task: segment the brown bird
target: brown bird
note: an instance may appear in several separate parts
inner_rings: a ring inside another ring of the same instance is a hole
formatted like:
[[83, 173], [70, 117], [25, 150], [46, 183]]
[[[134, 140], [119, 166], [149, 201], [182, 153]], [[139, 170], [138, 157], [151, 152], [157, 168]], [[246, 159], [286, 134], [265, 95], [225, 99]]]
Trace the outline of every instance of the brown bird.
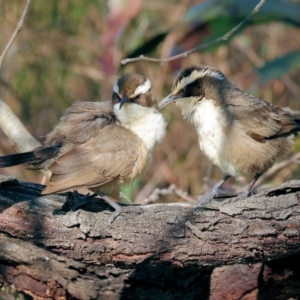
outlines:
[[[145, 76], [129, 73], [118, 79], [113, 88], [112, 101], [106, 102], [81, 102], [72, 105], [61, 118], [58, 124], [51, 133], [47, 135], [44, 145], [29, 152], [0, 157], [0, 168], [27, 163], [34, 169], [49, 169], [52, 173], [49, 183], [43, 190], [41, 194], [48, 194], [75, 191], [82, 188], [87, 188], [97, 194], [99, 190], [109, 192], [129, 183], [142, 173], [150, 163], [155, 145], [161, 141], [165, 134], [166, 123], [162, 115], [157, 109], [157, 102], [151, 92], [151, 82]], [[110, 223], [123, 209], [110, 198], [100, 193], [101, 197], [117, 210], [110, 218]]]
[[176, 105], [181, 109], [183, 117], [194, 124], [198, 135], [200, 148], [206, 156], [227, 175], [214, 186], [210, 192], [197, 202], [198, 206], [209, 201], [216, 196], [220, 187], [228, 178], [248, 175], [255, 176], [248, 189], [244, 193], [240, 194], [239, 199], [252, 194], [252, 189], [259, 176], [270, 168], [278, 157], [286, 155], [292, 148], [295, 136], [300, 129], [300, 120], [295, 120], [285, 111], [269, 103], [243, 92], [227, 80], [223, 73], [216, 69], [208, 66], [199, 65], [187, 68], [181, 71], [174, 82], [171, 94], [162, 100], [159, 104], [160, 109], [166, 105], [176, 101]]

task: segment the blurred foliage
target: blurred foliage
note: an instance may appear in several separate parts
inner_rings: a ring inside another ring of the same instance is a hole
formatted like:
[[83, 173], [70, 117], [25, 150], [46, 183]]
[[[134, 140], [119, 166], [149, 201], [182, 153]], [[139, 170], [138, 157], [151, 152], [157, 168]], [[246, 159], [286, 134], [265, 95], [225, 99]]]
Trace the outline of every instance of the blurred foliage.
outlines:
[[288, 71], [292, 71], [297, 69], [300, 63], [300, 51], [293, 51], [281, 57], [275, 59], [269, 62], [268, 62], [260, 68], [258, 69], [258, 73], [260, 81], [262, 82], [266, 82], [270, 80], [284, 76]]
[[[246, 27], [225, 44], [213, 47], [180, 60], [164, 64], [145, 62], [134, 63], [121, 67], [120, 60], [131, 54], [149, 53], [154, 57], [167, 57], [172, 54], [187, 50], [205, 41], [221, 36], [243, 19], [259, 1], [230, 0], [216, 1], [170, 0], [166, 1], [148, 0], [116, 0], [102, 1], [54, 0], [52, 1], [32, 1], [23, 29], [18, 35], [5, 59], [0, 72], [0, 97], [7, 102], [32, 134], [41, 141], [57, 122], [63, 111], [75, 101], [101, 101], [110, 99], [112, 86], [117, 77], [126, 72], [132, 71], [144, 74], [151, 79], [156, 97], [160, 99], [169, 93], [176, 72], [183, 66], [199, 63], [215, 66], [223, 71], [230, 80], [240, 88], [265, 100], [282, 107], [290, 106], [294, 110], [300, 110], [300, 66], [299, 61], [300, 39], [300, 6], [299, 1], [276, 0], [268, 1]], [[212, 184], [222, 178], [222, 173], [210, 164], [200, 151], [195, 130], [192, 125], [182, 120], [180, 111], [174, 105], [166, 108], [163, 112], [169, 124], [166, 137], [161, 145], [156, 149], [154, 161], [149, 170], [140, 180], [126, 189], [126, 195], [141, 202], [156, 186], [163, 187], [173, 183], [194, 195], [206, 192]], [[0, 52], [4, 48], [15, 28], [23, 9], [24, 2], [13, 0], [0, 0]], [[0, 170], [2, 174], [12, 175], [31, 181], [38, 181], [42, 178], [38, 172], [26, 171], [23, 166]], [[297, 165], [293, 164], [277, 172], [272, 178], [273, 183], [299, 177]], [[0, 155], [14, 152], [5, 136], [1, 134]], [[227, 183], [227, 189], [234, 182]], [[296, 148], [300, 148], [298, 139]]]
[[[134, 49], [132, 53], [127, 54], [128, 57], [133, 57], [147, 54], [155, 49], [171, 31], [178, 31], [186, 28], [190, 31], [195, 30], [197, 33], [200, 26], [209, 26], [210, 32], [201, 42], [205, 42], [211, 41], [224, 35], [239, 23], [244, 20], [257, 4], [258, 0], [250, 0], [246, 1], [242, 0], [225, 0], [221, 1], [213, 0], [206, 0], [189, 8], [185, 14], [161, 32], [157, 33], [146, 42], [141, 40], [141, 46], [136, 49]], [[299, 26], [300, 24], [300, 5], [298, 5], [292, 1], [276, 0], [266, 1], [259, 11], [247, 22], [246, 26], [274, 21], [281, 21]], [[173, 52], [171, 51], [174, 56], [180, 49], [177, 44]], [[212, 50], [210, 46], [202, 51]], [[233, 35], [225, 42], [227, 43], [235, 35]], [[196, 40], [194, 47], [198, 44]], [[215, 48], [221, 45], [213, 46]]]

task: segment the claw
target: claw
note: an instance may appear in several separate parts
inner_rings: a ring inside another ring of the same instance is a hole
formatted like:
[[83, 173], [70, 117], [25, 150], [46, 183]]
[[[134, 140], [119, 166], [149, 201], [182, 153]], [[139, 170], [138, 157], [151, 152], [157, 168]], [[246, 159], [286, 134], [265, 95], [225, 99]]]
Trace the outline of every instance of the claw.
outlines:
[[97, 192], [100, 198], [107, 202], [109, 205], [115, 209], [115, 212], [113, 212], [109, 219], [109, 224], [112, 224], [117, 217], [122, 213], [125, 212], [125, 213], [134, 212], [136, 213], [136, 208], [138, 207], [140, 211], [139, 213], [143, 212], [143, 210], [138, 206], [133, 206], [129, 205], [127, 206], [121, 206], [115, 201], [111, 198], [107, 196], [102, 193], [101, 194]]
[[[116, 210], [115, 208], [115, 212], [113, 212], [109, 219], [109, 224], [112, 224], [117, 217], [122, 213], [139, 213], [143, 213], [143, 211], [141, 207], [139, 206], [123, 206], [117, 205], [119, 206]], [[139, 211], [137, 212], [137, 209], [139, 209]]]

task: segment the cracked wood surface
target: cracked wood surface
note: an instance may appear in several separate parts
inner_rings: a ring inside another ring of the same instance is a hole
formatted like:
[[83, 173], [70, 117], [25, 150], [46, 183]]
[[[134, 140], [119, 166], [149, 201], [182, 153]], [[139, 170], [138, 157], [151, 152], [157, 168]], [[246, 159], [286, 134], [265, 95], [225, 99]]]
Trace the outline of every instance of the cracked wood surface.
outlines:
[[[110, 226], [108, 222], [111, 212], [110, 208], [102, 201], [95, 201], [74, 212], [68, 210], [70, 203], [65, 203], [66, 195], [61, 196], [55, 195], [40, 197], [41, 186], [6, 177], [0, 177], [0, 273], [4, 281], [15, 285], [16, 288], [42, 299], [95, 299], [101, 297], [108, 299], [131, 299], [128, 293], [138, 293], [142, 300], [151, 294], [157, 299], [175, 299], [167, 296], [167, 287], [173, 284], [178, 288], [172, 291], [179, 297], [194, 299], [193, 295], [205, 299], [213, 294], [212, 288], [216, 282], [213, 276], [216, 267], [241, 263], [253, 263], [267, 261], [300, 254], [300, 207], [299, 203], [300, 191], [300, 181], [293, 181], [261, 191], [246, 200], [228, 199], [224, 201], [213, 201], [197, 211], [189, 204], [159, 204], [143, 206], [143, 213], [131, 213], [121, 214]], [[186, 289], [190, 292], [187, 298]]]

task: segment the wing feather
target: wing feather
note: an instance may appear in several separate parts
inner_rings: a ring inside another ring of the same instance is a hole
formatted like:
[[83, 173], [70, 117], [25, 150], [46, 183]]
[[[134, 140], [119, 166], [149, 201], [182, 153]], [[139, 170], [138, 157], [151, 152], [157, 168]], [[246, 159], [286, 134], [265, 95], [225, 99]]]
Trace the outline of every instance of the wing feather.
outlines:
[[295, 134], [300, 129], [296, 121], [286, 112], [280, 108], [250, 95], [246, 95], [237, 88], [232, 91], [230, 95], [228, 105], [229, 114], [233, 116], [235, 121], [238, 121], [245, 129], [249, 136], [260, 143], [264, 143], [266, 139], [270, 139], [282, 136], [288, 134]]
[[92, 138], [84, 144], [77, 145], [72, 149], [58, 158], [55, 163], [51, 166], [52, 176], [48, 185], [43, 192], [45, 194], [77, 189], [81, 187], [87, 187], [89, 188], [106, 184], [117, 178], [121, 178], [129, 175], [135, 165], [139, 162], [147, 159], [140, 154], [141, 140], [134, 134], [124, 127], [117, 125], [109, 125], [102, 128], [98, 135]]

